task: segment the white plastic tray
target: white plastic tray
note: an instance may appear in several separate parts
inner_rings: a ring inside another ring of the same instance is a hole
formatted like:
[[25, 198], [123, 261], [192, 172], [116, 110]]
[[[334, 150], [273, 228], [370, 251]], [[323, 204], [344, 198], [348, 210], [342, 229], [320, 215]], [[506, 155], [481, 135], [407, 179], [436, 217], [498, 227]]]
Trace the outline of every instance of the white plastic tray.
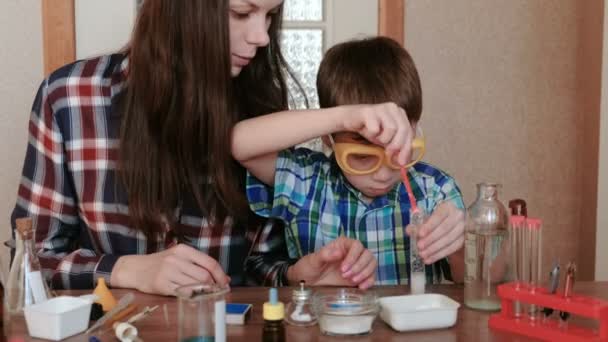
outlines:
[[50, 299], [44, 302], [28, 306], [24, 308], [26, 322], [29, 334], [33, 337], [57, 341], [79, 333], [85, 330], [88, 326], [92, 301], [91, 299], [84, 296], [80, 297], [61, 296]]
[[453, 326], [456, 322], [458, 309], [460, 304], [446, 296], [438, 294], [422, 294], [420, 295], [407, 295], [401, 296], [383, 297], [379, 299], [381, 308], [380, 315], [381, 319], [394, 329], [398, 331], [410, 331], [432, 329], [445, 328]]

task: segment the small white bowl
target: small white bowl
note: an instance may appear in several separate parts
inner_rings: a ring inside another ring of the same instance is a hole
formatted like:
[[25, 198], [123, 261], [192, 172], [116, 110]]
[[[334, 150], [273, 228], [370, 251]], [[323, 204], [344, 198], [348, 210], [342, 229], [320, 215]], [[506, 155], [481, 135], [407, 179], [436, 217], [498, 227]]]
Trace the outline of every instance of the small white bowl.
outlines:
[[398, 331], [410, 331], [432, 329], [445, 328], [453, 326], [456, 321], [458, 308], [461, 307], [459, 303], [446, 296], [438, 294], [423, 294], [419, 295], [410, 295], [387, 297], [379, 298], [381, 309], [380, 316], [389, 326]]
[[89, 322], [92, 301], [87, 298], [65, 296], [61, 296], [50, 299], [44, 302], [31, 305], [24, 308], [24, 310], [28, 332], [32, 337], [58, 341], [82, 332], [87, 329]]

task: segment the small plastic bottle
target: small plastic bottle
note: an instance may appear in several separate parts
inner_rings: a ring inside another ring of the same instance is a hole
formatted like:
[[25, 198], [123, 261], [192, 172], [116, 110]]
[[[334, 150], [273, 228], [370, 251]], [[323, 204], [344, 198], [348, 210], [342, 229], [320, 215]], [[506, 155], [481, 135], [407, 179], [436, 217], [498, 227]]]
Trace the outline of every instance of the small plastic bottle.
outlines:
[[292, 292], [292, 302], [288, 304], [286, 312], [286, 322], [292, 325], [299, 326], [311, 326], [317, 323], [316, 315], [313, 312], [311, 304], [311, 297], [312, 293], [311, 290], [305, 288], [305, 282], [300, 280], [300, 287]]
[[94, 290], [93, 294], [98, 296], [98, 298], [96, 302], [102, 305], [103, 312], [107, 312], [111, 310], [116, 306], [117, 302], [112, 293], [108, 288], [103, 277], [98, 277], [97, 285]]
[[263, 304], [263, 316], [264, 322], [262, 338], [262, 342], [282, 342], [286, 341], [283, 322], [285, 314], [284, 304], [278, 300], [278, 293], [276, 288], [271, 288], [269, 292], [269, 301]]

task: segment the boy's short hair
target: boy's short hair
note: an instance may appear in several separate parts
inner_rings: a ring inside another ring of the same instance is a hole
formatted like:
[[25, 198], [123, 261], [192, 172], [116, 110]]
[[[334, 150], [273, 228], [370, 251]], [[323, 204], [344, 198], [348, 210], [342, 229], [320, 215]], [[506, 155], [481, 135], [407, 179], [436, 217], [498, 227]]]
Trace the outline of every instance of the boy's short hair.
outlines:
[[422, 108], [422, 93], [419, 76], [414, 63], [409, 53], [394, 40], [384, 37], [375, 37], [366, 39], [350, 41], [335, 45], [327, 51], [321, 63], [317, 76], [317, 87], [320, 106], [324, 108], [350, 104], [371, 104], [387, 102], [394, 102], [405, 110], [409, 120], [413, 123], [420, 119]]

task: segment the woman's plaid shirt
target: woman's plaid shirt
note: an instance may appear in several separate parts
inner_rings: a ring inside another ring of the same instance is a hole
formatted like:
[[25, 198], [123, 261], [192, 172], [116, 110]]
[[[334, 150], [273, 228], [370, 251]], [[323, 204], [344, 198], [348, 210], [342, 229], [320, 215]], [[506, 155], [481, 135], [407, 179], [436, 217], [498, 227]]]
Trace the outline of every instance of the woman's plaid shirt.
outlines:
[[[179, 242], [188, 244], [217, 259], [231, 278], [234, 286], [253, 281], [276, 285], [281, 283], [287, 269], [286, 253], [281, 225], [268, 224], [263, 227], [247, 227], [234, 225], [229, 221], [220, 225], [210, 225], [190, 199], [178, 209], [179, 227], [170, 228], [155, 240], [147, 239], [141, 232], [130, 228], [125, 190], [117, 180], [118, 139], [121, 116], [113, 106], [125, 82], [127, 61], [123, 55], [116, 54], [77, 62], [63, 67], [50, 75], [41, 85], [34, 102], [29, 123], [29, 139], [17, 201], [12, 217], [13, 230], [15, 218], [27, 216], [33, 218], [36, 231], [36, 244], [44, 275], [54, 288], [92, 288], [97, 277], [105, 277], [109, 283], [111, 270], [121, 255], [153, 253], [164, 250]], [[175, 230], [180, 232], [178, 240]]]

